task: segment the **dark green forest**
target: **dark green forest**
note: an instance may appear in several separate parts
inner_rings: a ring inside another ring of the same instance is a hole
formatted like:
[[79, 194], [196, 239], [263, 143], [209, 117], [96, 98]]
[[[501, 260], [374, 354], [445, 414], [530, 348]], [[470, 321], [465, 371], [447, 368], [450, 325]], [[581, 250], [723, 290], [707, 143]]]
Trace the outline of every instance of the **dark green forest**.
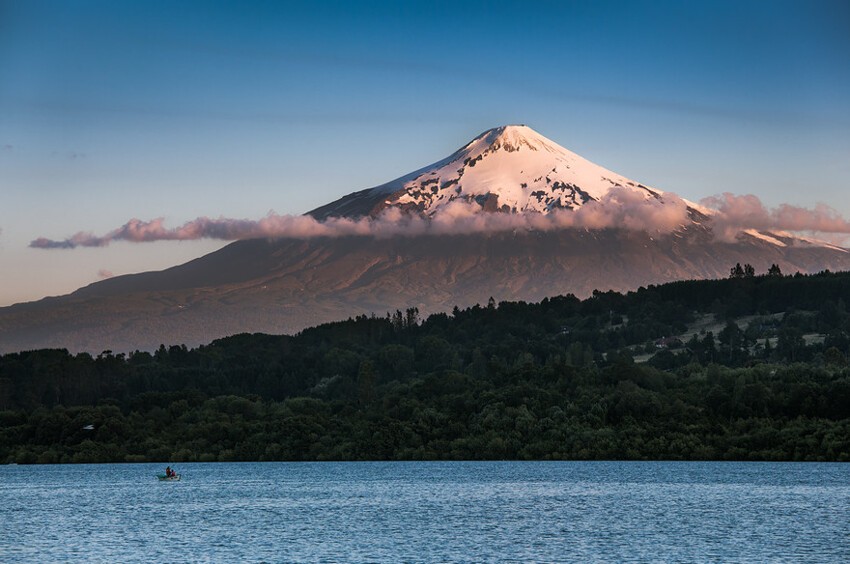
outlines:
[[763, 276], [736, 264], [729, 279], [670, 283], [628, 293], [598, 292], [584, 301], [567, 294], [536, 303], [487, 301], [482, 305], [421, 318], [416, 308], [321, 325], [293, 336], [235, 335], [192, 350], [180, 345], [162, 346], [154, 352], [71, 354], [65, 350], [27, 351], [0, 356], [0, 462], [34, 463], [152, 461], [517, 459], [850, 460], [850, 312], [850, 273], [783, 276], [778, 268]]

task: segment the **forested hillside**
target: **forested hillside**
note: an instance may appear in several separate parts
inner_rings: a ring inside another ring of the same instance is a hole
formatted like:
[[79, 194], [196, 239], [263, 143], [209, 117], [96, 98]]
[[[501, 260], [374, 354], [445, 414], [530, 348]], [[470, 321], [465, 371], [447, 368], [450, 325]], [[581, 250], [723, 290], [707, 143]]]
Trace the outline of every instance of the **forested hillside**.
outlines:
[[552, 297], [539, 303], [494, 302], [421, 320], [415, 309], [321, 325], [294, 336], [238, 335], [193, 349], [171, 344], [154, 352], [71, 354], [64, 350], [37, 350], [0, 356], [0, 463], [144, 461], [429, 459], [683, 459], [850, 460], [850, 318], [845, 303], [850, 297], [850, 274], [764, 275], [740, 268], [727, 280], [681, 282], [646, 288], [629, 294], [597, 293], [583, 301], [571, 296]]

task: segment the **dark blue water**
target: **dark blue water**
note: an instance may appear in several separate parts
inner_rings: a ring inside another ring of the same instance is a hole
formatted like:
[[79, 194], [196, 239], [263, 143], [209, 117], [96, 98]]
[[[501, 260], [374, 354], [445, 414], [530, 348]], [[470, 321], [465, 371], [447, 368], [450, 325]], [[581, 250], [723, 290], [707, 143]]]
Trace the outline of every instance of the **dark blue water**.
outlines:
[[777, 463], [472, 462], [464, 463], [222, 463], [178, 465], [183, 481], [163, 484], [154, 477], [165, 465], [136, 464], [108, 465], [0, 466], [0, 561], [61, 562], [200, 562], [566, 562], [611, 561], [850, 562], [850, 465]]

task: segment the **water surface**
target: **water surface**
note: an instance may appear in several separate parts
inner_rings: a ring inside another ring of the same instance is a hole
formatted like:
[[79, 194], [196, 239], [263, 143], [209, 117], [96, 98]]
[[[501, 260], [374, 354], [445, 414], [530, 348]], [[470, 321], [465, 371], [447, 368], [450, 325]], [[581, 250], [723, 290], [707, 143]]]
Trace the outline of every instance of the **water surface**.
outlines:
[[158, 482], [155, 477], [166, 465], [138, 464], [29, 466], [0, 466], [0, 561], [61, 562], [215, 561], [228, 562], [555, 562], [617, 561], [850, 562], [850, 465], [818, 463], [537, 462], [377, 463], [220, 463], [175, 465], [184, 478], [179, 482]]

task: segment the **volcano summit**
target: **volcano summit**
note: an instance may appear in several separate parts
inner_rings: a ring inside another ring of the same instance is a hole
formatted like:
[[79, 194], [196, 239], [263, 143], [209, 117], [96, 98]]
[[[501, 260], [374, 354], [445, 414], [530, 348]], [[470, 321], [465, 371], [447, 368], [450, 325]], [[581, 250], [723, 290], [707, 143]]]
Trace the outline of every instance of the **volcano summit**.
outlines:
[[[390, 207], [430, 217], [439, 216], [457, 203], [472, 204], [472, 211], [524, 214], [532, 213], [545, 214], [560, 210], [577, 211], [587, 204], [603, 202], [617, 193], [631, 201], [665, 201], [665, 193], [626, 178], [586, 160], [523, 125], [508, 125], [488, 130], [448, 157], [429, 166], [377, 187], [353, 193], [309, 213], [318, 220], [333, 217], [375, 217]], [[682, 202], [674, 195], [668, 194], [668, 202]], [[692, 210], [696, 208], [695, 204], [687, 203]]]
[[287, 218], [286, 226], [308, 224], [308, 230], [275, 229], [273, 219], [245, 231], [241, 239], [209, 255], [163, 271], [121, 276], [95, 283], [64, 296], [0, 308], [0, 352], [46, 347], [63, 347], [73, 351], [128, 351], [181, 343], [195, 345], [238, 332], [284, 333], [349, 316], [416, 307], [424, 314], [496, 300], [536, 300], [569, 292], [583, 298], [596, 289], [625, 291], [649, 284], [684, 279], [725, 277], [734, 263], [751, 263], [758, 273], [777, 263], [785, 273], [850, 269], [850, 253], [845, 249], [774, 231], [744, 228], [717, 238], [717, 212], [622, 176], [586, 160], [522, 125], [489, 129], [445, 159], [380, 186], [350, 194], [297, 218]]

